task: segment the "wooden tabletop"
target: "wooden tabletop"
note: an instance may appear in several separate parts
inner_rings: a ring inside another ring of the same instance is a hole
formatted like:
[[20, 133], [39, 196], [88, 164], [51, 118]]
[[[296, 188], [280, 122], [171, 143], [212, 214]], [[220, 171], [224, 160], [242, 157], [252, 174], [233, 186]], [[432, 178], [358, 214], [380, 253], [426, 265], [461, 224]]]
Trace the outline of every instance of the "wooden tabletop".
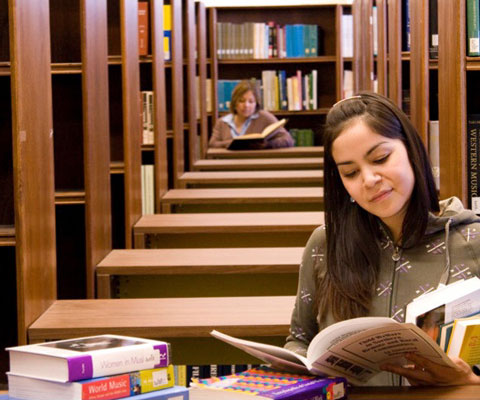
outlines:
[[209, 148], [207, 151], [207, 158], [232, 158], [279, 157], [300, 157], [304, 156], [308, 157], [319, 156], [323, 156], [323, 146], [309, 146], [307, 147], [295, 147], [275, 149], [257, 150], [251, 150], [233, 151], [225, 149], [215, 148]]
[[207, 233], [242, 232], [246, 233], [253, 232], [258, 233], [277, 232], [311, 232], [317, 227], [324, 223], [324, 212], [259, 212], [257, 213], [196, 213], [174, 214], [155, 214], [142, 216], [134, 226], [134, 233]]
[[162, 203], [167, 204], [219, 204], [227, 202], [230, 204], [241, 203], [260, 203], [270, 201], [275, 201], [275, 203], [309, 203], [314, 202], [323, 203], [323, 187], [288, 187], [284, 188], [222, 188], [218, 189], [214, 188], [196, 189], [173, 189], [168, 191], [162, 198]]
[[179, 181], [182, 185], [195, 184], [246, 184], [260, 182], [263, 184], [273, 183], [277, 184], [282, 183], [287, 184], [316, 183], [320, 186], [323, 182], [323, 170], [284, 170], [280, 171], [204, 171], [186, 172], [180, 176]]
[[324, 160], [323, 157], [292, 157], [290, 158], [253, 158], [231, 159], [205, 159], [196, 161], [193, 165], [193, 170], [195, 171], [204, 170], [202, 171], [213, 170], [259, 170], [312, 169], [319, 169], [323, 167]]
[[[456, 387], [363, 387], [353, 388], [348, 395], [348, 400], [439, 400], [476, 400], [480, 399], [480, 386], [458, 386]], [[208, 393], [192, 391], [190, 394], [190, 400], [208, 400]], [[223, 400], [230, 400], [227, 392]]]
[[296, 296], [251, 296], [245, 297], [174, 298], [136, 299], [57, 300], [28, 328], [28, 336], [30, 343], [52, 339], [61, 339], [109, 333], [152, 338], [187, 337], [210, 337], [209, 332], [213, 329], [236, 336], [287, 336], [290, 324], [290, 318]]
[[213, 249], [209, 248], [191, 249], [137, 249], [113, 250], [97, 265], [96, 272], [100, 274], [112, 274], [119, 275], [144, 274], [148, 275], [157, 274], [223, 274], [254, 273], [294, 273], [298, 271], [303, 251], [303, 247], [276, 247], [274, 248], [219, 248]]

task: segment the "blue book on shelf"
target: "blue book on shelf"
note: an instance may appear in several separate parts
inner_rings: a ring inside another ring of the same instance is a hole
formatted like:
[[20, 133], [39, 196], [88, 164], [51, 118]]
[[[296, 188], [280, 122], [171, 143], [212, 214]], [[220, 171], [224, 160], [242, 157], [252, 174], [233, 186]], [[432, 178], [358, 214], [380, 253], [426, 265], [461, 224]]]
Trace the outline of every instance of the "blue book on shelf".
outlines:
[[293, 37], [292, 32], [293, 28], [292, 25], [285, 25], [285, 31], [286, 51], [286, 57], [289, 58], [293, 57]]
[[225, 106], [224, 89], [225, 81], [223, 80], [219, 80], [217, 84], [217, 90], [218, 110], [221, 111], [225, 111]]
[[299, 24], [295, 24], [297, 25], [294, 25], [294, 57], [305, 57], [305, 52], [304, 31], [304, 25]]
[[[166, 389], [160, 390], [138, 395], [126, 397], [122, 398], [122, 400], [189, 400], [189, 391], [186, 387], [180, 386], [176, 386]], [[0, 400], [19, 400], [10, 396], [6, 395], [0, 395]], [[34, 398], [30, 400], [35, 400]]]

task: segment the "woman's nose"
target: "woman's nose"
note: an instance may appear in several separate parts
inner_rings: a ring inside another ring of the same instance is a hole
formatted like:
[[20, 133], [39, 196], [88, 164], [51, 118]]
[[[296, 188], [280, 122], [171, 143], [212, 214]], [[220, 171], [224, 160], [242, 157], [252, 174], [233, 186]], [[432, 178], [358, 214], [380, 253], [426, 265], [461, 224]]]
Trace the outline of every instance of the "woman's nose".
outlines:
[[370, 169], [367, 169], [362, 172], [364, 185], [367, 187], [372, 187], [376, 185], [381, 180], [381, 176], [375, 171]]

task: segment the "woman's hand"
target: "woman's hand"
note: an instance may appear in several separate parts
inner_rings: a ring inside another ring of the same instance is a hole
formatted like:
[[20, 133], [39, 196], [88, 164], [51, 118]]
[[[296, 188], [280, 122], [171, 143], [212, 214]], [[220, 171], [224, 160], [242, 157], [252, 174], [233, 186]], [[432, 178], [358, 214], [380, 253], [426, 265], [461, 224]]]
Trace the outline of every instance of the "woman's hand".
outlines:
[[453, 363], [456, 365], [456, 368], [448, 367], [440, 365], [430, 360], [413, 353], [409, 353], [405, 356], [413, 365], [405, 366], [398, 366], [390, 364], [381, 365], [381, 369], [387, 371], [398, 374], [408, 379], [411, 385], [436, 385], [440, 386], [459, 385], [470, 385], [475, 384], [480, 385], [480, 377], [474, 374], [469, 365], [459, 358], [452, 358]]

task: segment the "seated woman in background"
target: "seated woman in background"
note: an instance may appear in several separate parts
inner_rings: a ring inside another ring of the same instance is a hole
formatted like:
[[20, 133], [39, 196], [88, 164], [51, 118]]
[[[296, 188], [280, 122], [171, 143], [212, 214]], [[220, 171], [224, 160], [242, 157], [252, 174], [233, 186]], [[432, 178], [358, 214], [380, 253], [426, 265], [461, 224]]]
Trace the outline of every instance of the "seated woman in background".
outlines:
[[[299, 286], [288, 339], [285, 347], [300, 354], [304, 353], [312, 338], [322, 329], [336, 322], [356, 317], [373, 316], [391, 317], [400, 322], [404, 322], [406, 306], [424, 290], [480, 274], [480, 235], [473, 236], [468, 232], [480, 232], [480, 217], [464, 207], [459, 199], [454, 197], [439, 202], [428, 157], [422, 141], [406, 115], [387, 98], [373, 93], [363, 93], [339, 102], [332, 107], [327, 117], [324, 138], [324, 189], [325, 225], [316, 229], [307, 243], [300, 268]], [[413, 385], [447, 385], [480, 384], [480, 377], [475, 375], [469, 365], [459, 358], [452, 359], [457, 367], [443, 367], [432, 361], [414, 354], [406, 354], [411, 366], [383, 365], [384, 371], [370, 380], [369, 385], [400, 385], [400, 376], [406, 377]], [[430, 251], [431, 247], [440, 242], [439, 251]]]
[[[265, 127], [277, 121], [276, 117], [265, 110], [261, 110], [259, 93], [254, 81], [246, 80], [239, 83], [233, 90], [230, 105], [230, 113], [218, 120], [214, 127], [212, 135], [209, 142], [209, 147], [218, 148], [227, 148], [234, 138], [249, 133], [261, 133]], [[257, 148], [272, 148], [291, 147], [295, 144], [289, 132], [281, 126], [270, 139], [263, 143], [258, 144]]]

